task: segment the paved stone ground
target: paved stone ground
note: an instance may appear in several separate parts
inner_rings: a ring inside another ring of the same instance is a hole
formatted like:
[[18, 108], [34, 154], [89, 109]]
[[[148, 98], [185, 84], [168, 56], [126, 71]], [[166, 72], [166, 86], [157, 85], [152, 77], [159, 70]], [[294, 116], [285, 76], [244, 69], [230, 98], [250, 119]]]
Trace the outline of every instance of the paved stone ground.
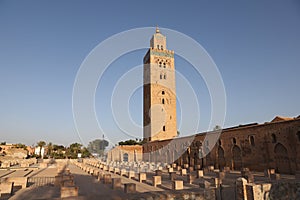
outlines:
[[[138, 183], [138, 174], [132, 179], [109, 172], [105, 171], [105, 173], [110, 173], [112, 178], [121, 178], [122, 185], [121, 189], [113, 190], [111, 184], [104, 184], [98, 181], [96, 177], [89, 174], [73, 164], [71, 163], [67, 166], [70, 170], [70, 172], [74, 177], [75, 186], [79, 186], [79, 196], [66, 199], [101, 199], [110, 200], [108, 199], [116, 200], [127, 199], [131, 198], [138, 199], [142, 197], [146, 197], [150, 195], [157, 194], [157, 195], [169, 193], [170, 194], [176, 194], [192, 192], [199, 192], [204, 189], [199, 188], [199, 183], [200, 179], [196, 179], [191, 185], [187, 181], [187, 176], [180, 176], [178, 171], [176, 175], [176, 180], [183, 180], [184, 184], [184, 190], [176, 191], [171, 190], [172, 188], [172, 180], [171, 182], [167, 171], [163, 169], [162, 180], [162, 185], [157, 187], [152, 187], [152, 180], [153, 172], [147, 172], [147, 179], [145, 183]], [[35, 199], [60, 199], [60, 188], [56, 186], [43, 186], [41, 187], [29, 187], [18, 191], [9, 199], [15, 200], [24, 199], [28, 200]], [[236, 179], [241, 176], [240, 172], [230, 171], [232, 172], [226, 174], [226, 177], [223, 181], [223, 190], [222, 188], [223, 199], [234, 199], [235, 191], [235, 187], [234, 187]], [[56, 164], [49, 166], [46, 168], [39, 169], [29, 173], [28, 177], [55, 177], [58, 173]], [[27, 170], [21, 169], [23, 170], [17, 170], [10, 174], [6, 171], [0, 170], [0, 177], [19, 176], [26, 175]], [[128, 194], [124, 193], [124, 183], [135, 183], [137, 194]], [[255, 182], [265, 182], [269, 180], [260, 172], [252, 172], [255, 177]], [[203, 178], [206, 180], [210, 180], [211, 178], [216, 177], [216, 172], [206, 173]], [[295, 177], [288, 175], [284, 175], [280, 177], [284, 180], [289, 180]], [[191, 173], [195, 175], [196, 171]], [[101, 171], [98, 167], [97, 170]]]

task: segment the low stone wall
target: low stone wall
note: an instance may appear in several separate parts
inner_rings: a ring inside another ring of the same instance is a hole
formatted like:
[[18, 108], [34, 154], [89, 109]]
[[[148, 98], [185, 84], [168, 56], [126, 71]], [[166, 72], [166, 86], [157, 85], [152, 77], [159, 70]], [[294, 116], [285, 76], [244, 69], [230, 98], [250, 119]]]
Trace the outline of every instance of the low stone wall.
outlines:
[[174, 191], [154, 192], [150, 192], [139, 194], [132, 194], [130, 198], [130, 199], [134, 200], [155, 199], [163, 200], [178, 199], [187, 199], [212, 200], [216, 200], [216, 190], [212, 188], [212, 189], [192, 191], [186, 191], [182, 190], [178, 191]]
[[14, 184], [14, 186], [21, 186], [22, 189], [27, 187], [28, 179], [27, 177], [7, 177], [9, 178], [5, 178], [4, 181], [5, 182], [15, 183]]
[[12, 195], [14, 183], [8, 182], [2, 182], [4, 183], [0, 183], [0, 197], [4, 195], [2, 194], [5, 194]]

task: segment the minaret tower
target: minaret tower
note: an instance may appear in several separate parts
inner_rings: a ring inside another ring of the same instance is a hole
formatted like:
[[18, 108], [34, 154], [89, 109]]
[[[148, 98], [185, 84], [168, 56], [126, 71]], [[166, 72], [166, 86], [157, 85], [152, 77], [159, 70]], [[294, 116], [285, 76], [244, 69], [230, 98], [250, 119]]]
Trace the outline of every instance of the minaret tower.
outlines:
[[166, 36], [162, 35], [157, 27], [156, 32], [152, 37], [150, 43], [150, 47], [143, 60], [144, 66], [144, 84], [143, 88], [144, 102], [144, 111], [143, 115], [144, 117], [143, 121], [144, 125], [144, 139], [147, 141], [164, 140], [173, 138], [177, 136], [176, 107], [176, 97], [175, 76], [174, 55], [174, 51], [167, 50], [166, 45]]

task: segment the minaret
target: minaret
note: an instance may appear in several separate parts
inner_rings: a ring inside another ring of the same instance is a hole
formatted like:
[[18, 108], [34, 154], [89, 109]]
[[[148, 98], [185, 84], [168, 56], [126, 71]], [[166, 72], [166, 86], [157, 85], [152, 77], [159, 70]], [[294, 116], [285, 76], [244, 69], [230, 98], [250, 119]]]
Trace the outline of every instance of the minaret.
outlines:
[[174, 51], [168, 50], [166, 46], [166, 36], [162, 35], [156, 26], [156, 31], [150, 41], [150, 47], [144, 58], [144, 84], [143, 88], [144, 96], [144, 123], [144, 139], [147, 141], [164, 140], [173, 138], [177, 136], [176, 107], [176, 99], [175, 76], [174, 55]]

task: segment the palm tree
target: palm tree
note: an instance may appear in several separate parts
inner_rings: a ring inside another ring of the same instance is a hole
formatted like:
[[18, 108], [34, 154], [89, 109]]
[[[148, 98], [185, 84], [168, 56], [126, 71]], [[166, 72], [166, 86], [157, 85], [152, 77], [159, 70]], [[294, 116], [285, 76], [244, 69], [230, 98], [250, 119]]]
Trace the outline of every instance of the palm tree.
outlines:
[[53, 148], [53, 145], [50, 141], [47, 145], [47, 150], [48, 156], [51, 156]]
[[37, 144], [38, 147], [40, 147], [39, 152], [39, 156], [42, 157], [41, 152], [42, 152], [42, 148], [46, 145], [46, 142], [44, 141], [39, 141]]

